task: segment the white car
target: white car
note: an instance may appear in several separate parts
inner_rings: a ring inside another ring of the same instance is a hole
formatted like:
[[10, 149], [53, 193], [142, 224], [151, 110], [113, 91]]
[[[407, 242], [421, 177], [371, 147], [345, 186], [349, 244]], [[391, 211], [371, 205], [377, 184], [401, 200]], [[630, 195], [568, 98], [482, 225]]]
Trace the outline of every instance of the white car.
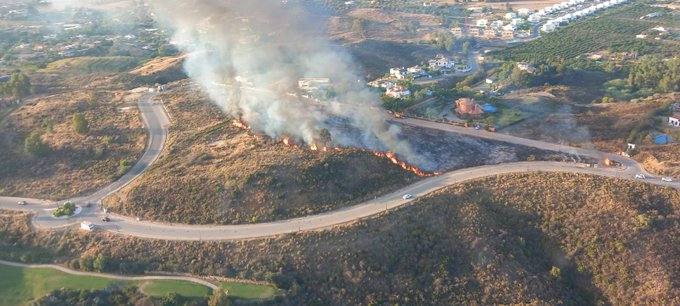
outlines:
[[17, 204], [20, 206], [24, 206], [28, 204], [26, 201], [19, 201]]
[[662, 177], [661, 181], [662, 180], [664, 182], [673, 182], [673, 179], [669, 177]]
[[414, 196], [410, 194], [405, 194], [402, 198], [405, 200], [412, 199]]
[[635, 177], [637, 179], [646, 179], [646, 176], [643, 174], [636, 174]]

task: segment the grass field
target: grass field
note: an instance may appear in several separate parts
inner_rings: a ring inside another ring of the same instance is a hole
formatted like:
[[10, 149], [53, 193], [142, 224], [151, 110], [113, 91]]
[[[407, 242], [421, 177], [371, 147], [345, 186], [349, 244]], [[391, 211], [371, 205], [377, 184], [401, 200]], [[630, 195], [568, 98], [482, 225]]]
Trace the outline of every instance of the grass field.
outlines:
[[61, 72], [86, 73], [109, 72], [122, 72], [134, 68], [138, 64], [138, 60], [132, 57], [114, 56], [116, 57], [82, 57], [68, 58], [55, 61], [47, 65], [43, 72], [48, 72], [52, 73]]
[[147, 282], [139, 287], [146, 295], [153, 296], [164, 296], [172, 292], [176, 293], [185, 297], [195, 297], [199, 298], [208, 296], [211, 290], [207, 287], [198, 284], [180, 281], [164, 280], [156, 280], [158, 281]]
[[269, 285], [249, 284], [245, 283], [230, 282], [220, 283], [220, 287], [228, 291], [228, 296], [240, 299], [247, 299], [266, 300], [270, 299], [274, 297], [278, 294], [278, 290], [276, 287]]
[[92, 290], [103, 289], [113, 284], [128, 285], [138, 285], [146, 295], [157, 296], [164, 296], [173, 292], [189, 297], [205, 297], [210, 293], [210, 289], [197, 284], [184, 281], [173, 281], [169, 280], [136, 282], [130, 281], [121, 281], [91, 276], [82, 276], [72, 275], [49, 268], [23, 268], [0, 265], [0, 306], [26, 305], [32, 300], [43, 296], [54, 290], [62, 288], [71, 289], [88, 289]]

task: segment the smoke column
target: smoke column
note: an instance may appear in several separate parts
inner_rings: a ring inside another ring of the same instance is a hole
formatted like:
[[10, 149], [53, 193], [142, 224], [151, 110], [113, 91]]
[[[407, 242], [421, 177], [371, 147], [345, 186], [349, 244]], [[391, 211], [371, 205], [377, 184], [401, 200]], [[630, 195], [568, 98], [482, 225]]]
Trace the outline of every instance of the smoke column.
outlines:
[[[156, 18], [173, 33], [172, 42], [186, 53], [185, 70], [225, 113], [245, 121], [255, 130], [275, 138], [288, 137], [313, 145], [322, 129], [330, 131], [334, 144], [392, 151], [409, 162], [422, 166], [426, 164], [411, 148], [409, 144], [399, 138], [400, 128], [386, 123], [386, 115], [378, 103], [378, 96], [367, 89], [363, 80], [355, 73], [349, 55], [332, 47], [324, 36], [322, 26], [312, 20], [303, 7], [280, 0], [195, 0], [191, 1], [151, 0], [151, 6]], [[299, 78], [322, 77], [331, 79], [335, 94], [332, 99], [317, 102], [289, 95], [297, 89]]]

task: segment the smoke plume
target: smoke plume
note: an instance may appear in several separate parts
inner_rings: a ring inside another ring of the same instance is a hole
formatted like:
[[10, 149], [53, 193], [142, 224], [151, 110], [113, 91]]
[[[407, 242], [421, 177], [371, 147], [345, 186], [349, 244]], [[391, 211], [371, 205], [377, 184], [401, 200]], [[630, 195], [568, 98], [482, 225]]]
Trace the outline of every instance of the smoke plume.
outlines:
[[[187, 54], [185, 70], [223, 111], [248, 123], [251, 128], [275, 138], [288, 137], [313, 145], [323, 130], [330, 132], [333, 144], [393, 151], [409, 162], [423, 166], [425, 162], [417, 156], [406, 141], [399, 139], [400, 129], [386, 122], [387, 116], [378, 103], [378, 96], [367, 89], [364, 82], [353, 69], [354, 65], [348, 55], [330, 43], [324, 36], [323, 26], [301, 6], [279, 0], [195, 0], [191, 1], [151, 0], [151, 6], [156, 18], [173, 33], [172, 42]], [[298, 81], [302, 78], [329, 78], [332, 85], [332, 94], [326, 99], [313, 100], [294, 95], [298, 90]]]

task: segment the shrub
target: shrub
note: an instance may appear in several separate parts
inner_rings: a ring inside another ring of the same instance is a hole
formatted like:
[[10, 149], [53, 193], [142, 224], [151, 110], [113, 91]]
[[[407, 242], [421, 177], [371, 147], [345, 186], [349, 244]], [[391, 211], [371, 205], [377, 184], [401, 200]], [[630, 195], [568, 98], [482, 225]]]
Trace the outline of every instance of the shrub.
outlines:
[[42, 134], [38, 131], [34, 131], [25, 139], [24, 146], [25, 151], [30, 154], [36, 156], [46, 156], [49, 152], [49, 146], [42, 141]]
[[53, 216], [58, 217], [67, 216], [71, 216], [75, 213], [76, 207], [74, 203], [71, 202], [67, 202], [55, 209], [53, 213]]
[[89, 124], [82, 113], [77, 113], [73, 115], [72, 122], [73, 127], [76, 132], [77, 133], [83, 135], [88, 133], [89, 131]]

